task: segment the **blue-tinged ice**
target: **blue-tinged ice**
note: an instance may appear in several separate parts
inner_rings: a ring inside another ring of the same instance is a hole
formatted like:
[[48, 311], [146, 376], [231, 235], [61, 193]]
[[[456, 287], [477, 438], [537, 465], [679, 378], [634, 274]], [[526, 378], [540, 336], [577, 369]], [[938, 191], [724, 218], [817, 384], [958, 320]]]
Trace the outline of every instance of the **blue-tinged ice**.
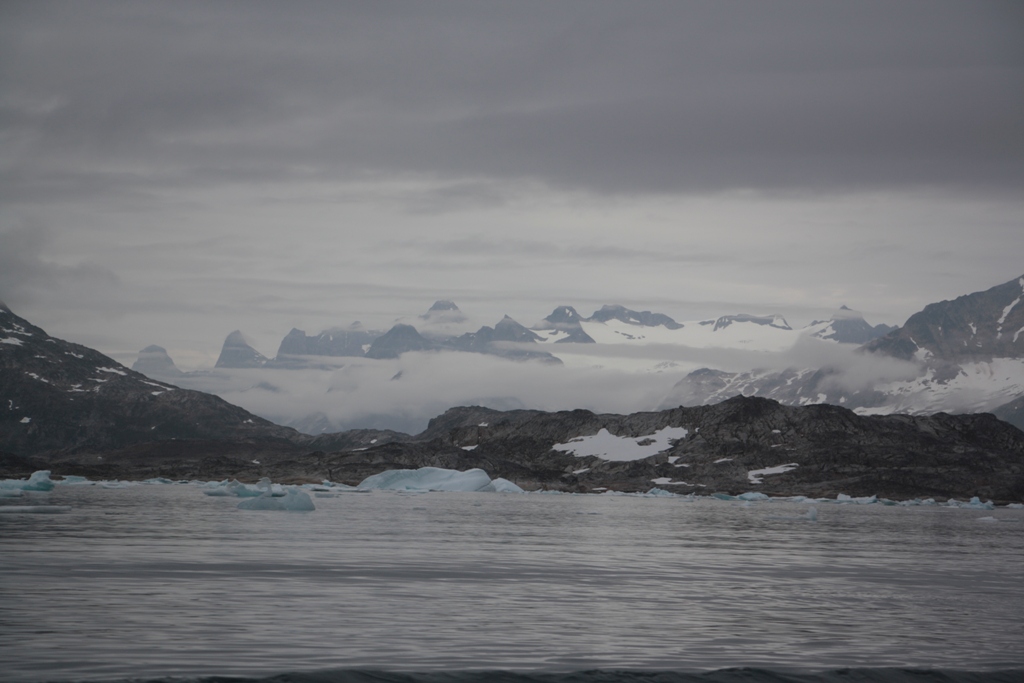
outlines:
[[93, 483], [84, 476], [72, 475], [64, 475], [61, 481], [54, 482], [57, 484], [62, 486], [75, 485], [89, 485]]
[[483, 469], [475, 468], [463, 472], [448, 469], [432, 467], [424, 467], [415, 470], [407, 469], [389, 470], [366, 478], [358, 485], [358, 489], [412, 491], [478, 492], [483, 491], [492, 492], [496, 490], [489, 476]]
[[315, 506], [309, 495], [296, 487], [285, 487], [283, 495], [277, 495], [272, 491], [266, 491], [260, 496], [244, 500], [237, 505], [238, 509], [249, 510], [296, 511], [302, 512], [315, 510]]
[[507, 493], [524, 493], [523, 489], [514, 483], [506, 479], [500, 477], [492, 480], [491, 484], [496, 492]]
[[50, 478], [50, 470], [35, 471], [28, 480], [19, 479], [15, 480], [0, 480], [0, 488], [5, 489], [13, 489], [25, 491], [49, 491], [53, 489], [55, 484]]
[[676, 494], [667, 490], [655, 487], [647, 491], [645, 495], [655, 497], [676, 497]]
[[23, 492], [19, 487], [18, 489], [12, 488], [0, 488], [0, 498], [17, 498], [23, 496]]

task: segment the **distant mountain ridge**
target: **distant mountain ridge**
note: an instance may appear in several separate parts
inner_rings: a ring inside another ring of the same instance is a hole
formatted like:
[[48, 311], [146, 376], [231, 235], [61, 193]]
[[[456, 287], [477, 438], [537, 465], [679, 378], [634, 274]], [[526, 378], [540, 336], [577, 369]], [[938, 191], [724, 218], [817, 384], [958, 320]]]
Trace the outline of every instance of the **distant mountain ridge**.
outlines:
[[[818, 367], [728, 372], [711, 368], [696, 370], [680, 380], [661, 406], [712, 404], [736, 395], [761, 395], [792, 406], [825, 403], [846, 406], [864, 414], [991, 411], [1024, 393], [1024, 280], [1024, 276], [989, 289], [929, 305], [911, 316], [902, 327], [892, 329], [882, 336], [864, 342], [858, 353], [902, 361], [911, 373], [852, 385], [841, 367]], [[815, 323], [819, 328], [813, 336], [855, 339], [867, 334], [869, 326], [853, 315], [837, 318], [827, 325]]]

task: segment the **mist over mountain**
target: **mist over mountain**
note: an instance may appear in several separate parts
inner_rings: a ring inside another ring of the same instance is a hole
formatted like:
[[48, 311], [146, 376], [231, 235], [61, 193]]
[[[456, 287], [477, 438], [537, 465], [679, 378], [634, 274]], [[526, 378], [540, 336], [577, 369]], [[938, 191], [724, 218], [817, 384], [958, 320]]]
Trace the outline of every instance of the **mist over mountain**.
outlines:
[[[992, 288], [926, 306], [902, 326], [866, 342], [847, 358], [818, 358], [815, 364], [791, 365], [781, 370], [769, 367], [738, 372], [704, 368], [681, 379], [662, 405], [713, 403], [736, 394], [766, 396], [790, 405], [830, 403], [855, 409], [862, 414], [957, 412], [991, 411], [1024, 394], [1024, 307], [1019, 305], [1024, 297], [1024, 276]], [[826, 324], [811, 323], [812, 336], [824, 339], [855, 339], [878, 331], [848, 311], [840, 311], [843, 315]], [[1009, 408], [1001, 414], [1013, 414]]]
[[[364, 426], [418, 432], [430, 417], [452, 405], [473, 404], [505, 409], [517, 407], [556, 410], [576, 408], [623, 412], [715, 403], [737, 395], [762, 395], [789, 405], [830, 403], [869, 413], [991, 410], [1024, 393], [1017, 330], [1024, 325], [1015, 302], [1023, 288], [1017, 280], [983, 292], [927, 307], [928, 324], [916, 313], [902, 329], [867, 322], [861, 314], [841, 305], [830, 318], [795, 329], [778, 314], [729, 314], [710, 319], [678, 322], [665, 314], [606, 304], [586, 318], [570, 305], [559, 306], [531, 329], [506, 316], [493, 325], [455, 335], [439, 333], [436, 325], [469, 324], [469, 318], [453, 301], [439, 301], [420, 317], [403, 318], [425, 329], [401, 321], [385, 332], [370, 331], [357, 324], [329, 329], [312, 336], [294, 328], [283, 338], [276, 358], [265, 360], [238, 334], [229, 335], [220, 357], [237, 364], [175, 376], [167, 360], [149, 366], [155, 376], [220, 395], [274, 421], [316, 434]], [[900, 349], [920, 336], [920, 343], [910, 355]], [[953, 305], [957, 317], [942, 311]]]

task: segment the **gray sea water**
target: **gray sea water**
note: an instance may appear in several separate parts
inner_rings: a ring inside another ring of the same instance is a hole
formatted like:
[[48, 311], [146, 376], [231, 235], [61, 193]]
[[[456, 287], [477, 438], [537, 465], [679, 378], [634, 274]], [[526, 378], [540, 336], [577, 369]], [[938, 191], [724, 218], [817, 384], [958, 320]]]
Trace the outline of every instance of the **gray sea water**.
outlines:
[[625, 497], [475, 493], [348, 493], [315, 498], [315, 512], [239, 511], [238, 499], [206, 497], [193, 485], [138, 485], [120, 489], [70, 485], [0, 504], [70, 505], [63, 514], [0, 514], [0, 681], [122, 680], [180, 676], [266, 676], [342, 669], [435, 672], [477, 671], [555, 672], [593, 669], [702, 671], [738, 667], [809, 671], [855, 667], [983, 671], [1024, 669], [1024, 510], [817, 504], [817, 521], [806, 520], [807, 504]]

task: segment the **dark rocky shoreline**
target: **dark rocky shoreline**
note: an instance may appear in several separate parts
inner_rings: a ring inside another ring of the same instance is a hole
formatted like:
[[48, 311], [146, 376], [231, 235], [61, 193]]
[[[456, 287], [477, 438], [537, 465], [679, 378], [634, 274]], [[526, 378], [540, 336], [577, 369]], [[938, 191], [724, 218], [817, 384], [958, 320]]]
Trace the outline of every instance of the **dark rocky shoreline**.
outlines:
[[[461, 470], [477, 467], [527, 488], [574, 492], [645, 491], [656, 486], [678, 493], [739, 493], [756, 490], [773, 496], [800, 495], [820, 497], [876, 495], [895, 500], [930, 497], [939, 499], [979, 497], [1001, 503], [1024, 501], [1024, 433], [990, 415], [860, 416], [840, 407], [825, 405], [788, 407], [767, 399], [738, 397], [716, 405], [623, 415], [596, 414], [582, 410], [552, 413], [525, 410], [504, 412], [477, 407], [454, 408], [431, 421], [426, 431], [414, 437], [382, 432], [376, 444], [373, 430], [360, 430], [345, 447], [327, 452], [285, 440], [172, 440], [137, 444], [119, 449], [40, 454], [32, 457], [0, 456], [0, 474], [6, 477], [25, 476], [35, 469], [51, 469], [55, 475], [78, 475], [93, 478], [140, 480], [155, 477], [210, 480], [233, 478], [250, 482], [265, 476], [283, 483], [331, 481], [355, 485], [367, 476], [386, 470], [430, 466]], [[666, 427], [685, 427], [689, 433], [662, 452], [639, 460], [620, 462], [552, 450], [552, 446], [605, 429], [616, 436], [640, 439]], [[759, 484], [751, 483], [749, 471], [794, 464], [789, 471], [764, 476]], [[345, 432], [331, 438], [340, 443]]]

